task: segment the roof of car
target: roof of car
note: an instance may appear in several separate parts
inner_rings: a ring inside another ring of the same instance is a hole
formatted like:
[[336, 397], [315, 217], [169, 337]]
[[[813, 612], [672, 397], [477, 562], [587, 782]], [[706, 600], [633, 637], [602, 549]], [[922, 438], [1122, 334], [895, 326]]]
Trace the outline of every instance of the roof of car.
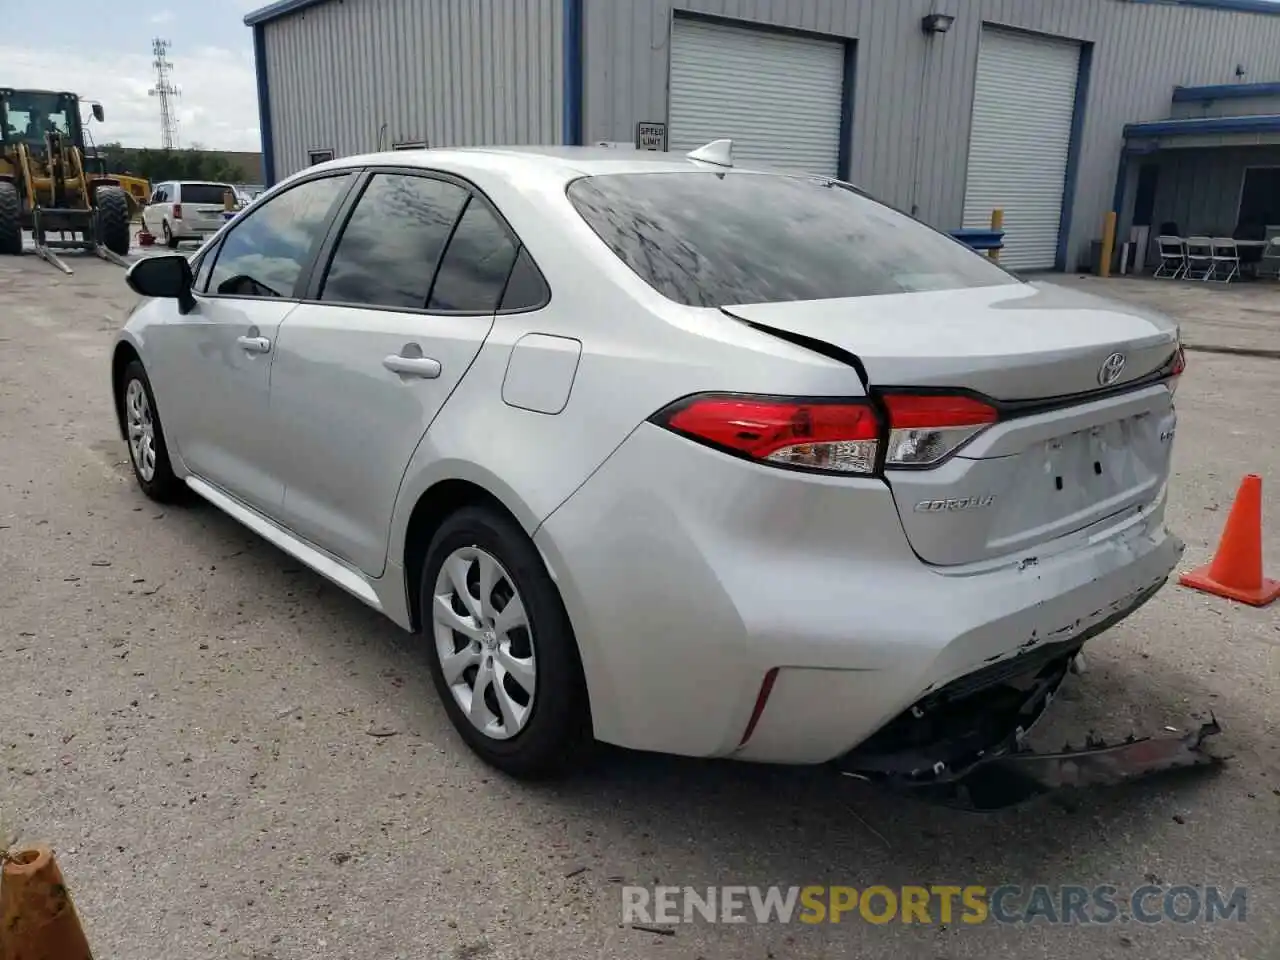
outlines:
[[417, 166], [461, 172], [468, 170], [508, 173], [522, 172], [566, 180], [585, 175], [619, 173], [715, 171], [720, 168], [676, 154], [615, 147], [537, 146], [486, 146], [479, 147], [402, 150], [339, 158], [323, 165], [337, 167], [364, 166]]

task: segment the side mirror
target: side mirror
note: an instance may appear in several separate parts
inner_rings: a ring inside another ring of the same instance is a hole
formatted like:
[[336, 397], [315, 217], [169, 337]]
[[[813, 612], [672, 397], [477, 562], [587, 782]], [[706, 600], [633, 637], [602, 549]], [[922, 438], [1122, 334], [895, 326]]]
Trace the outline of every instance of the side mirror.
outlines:
[[99, 103], [94, 103], [91, 108], [94, 119], [100, 123], [104, 121], [105, 115], [103, 106]]
[[136, 293], [145, 297], [178, 300], [180, 312], [184, 314], [189, 313], [196, 303], [192, 292], [194, 280], [190, 263], [185, 255], [170, 254], [143, 258], [135, 262], [126, 273], [126, 283]]

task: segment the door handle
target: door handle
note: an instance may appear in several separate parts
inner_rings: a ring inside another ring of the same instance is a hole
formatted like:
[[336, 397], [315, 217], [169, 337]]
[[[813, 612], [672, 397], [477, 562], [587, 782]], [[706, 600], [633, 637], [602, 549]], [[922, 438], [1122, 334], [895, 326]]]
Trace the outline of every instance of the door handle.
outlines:
[[383, 359], [382, 363], [385, 368], [400, 375], [431, 379], [439, 377], [442, 370], [441, 364], [437, 360], [426, 357], [409, 357], [398, 355], [388, 355]]
[[262, 354], [268, 352], [271, 346], [271, 342], [268, 338], [260, 336], [239, 336], [236, 341], [246, 352], [258, 354]]

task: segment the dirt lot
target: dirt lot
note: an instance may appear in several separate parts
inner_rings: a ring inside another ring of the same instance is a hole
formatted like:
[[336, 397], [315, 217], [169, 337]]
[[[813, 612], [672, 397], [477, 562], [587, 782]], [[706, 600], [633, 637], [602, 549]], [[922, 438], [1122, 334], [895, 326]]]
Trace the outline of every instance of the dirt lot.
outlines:
[[[1088, 673], [1070, 680], [1045, 741], [1189, 727], [1213, 711], [1226, 729], [1218, 749], [1234, 757], [1220, 776], [1189, 782], [1154, 782], [983, 817], [903, 802], [824, 772], [683, 761], [613, 752], [588, 776], [537, 788], [509, 782], [474, 761], [451, 731], [429, 683], [423, 646], [207, 506], [160, 510], [134, 489], [109, 406], [106, 362], [113, 332], [132, 301], [116, 266], [78, 259], [69, 278], [30, 257], [0, 262], [0, 832], [55, 844], [97, 956], [119, 960], [182, 958], [707, 958], [918, 956], [932, 960], [993, 957], [1272, 958], [1280, 942], [1280, 608], [1251, 610], [1171, 586], [1136, 616], [1091, 645]], [[670, 937], [620, 927], [620, 879], [636, 884], [959, 884], [1247, 885], [1244, 922], [1083, 925], [872, 925], [680, 925]], [[1195, 352], [1182, 386], [1171, 522], [1188, 543], [1187, 567], [1209, 557], [1242, 473], [1256, 471], [1268, 479], [1268, 572], [1280, 576], [1280, 448], [1275, 441], [1280, 361]]]

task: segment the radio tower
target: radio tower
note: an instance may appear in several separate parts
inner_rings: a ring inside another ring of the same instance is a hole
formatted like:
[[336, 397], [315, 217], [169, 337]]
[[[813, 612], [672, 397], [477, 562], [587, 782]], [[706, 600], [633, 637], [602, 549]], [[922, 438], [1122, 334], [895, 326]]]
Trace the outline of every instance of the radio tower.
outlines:
[[177, 117], [171, 100], [180, 96], [180, 89], [171, 83], [170, 75], [173, 65], [167, 59], [167, 52], [171, 45], [169, 41], [157, 38], [152, 42], [153, 61], [156, 80], [154, 87], [148, 91], [150, 96], [158, 97], [160, 108], [162, 135], [162, 145], [165, 150], [172, 150], [178, 146]]

